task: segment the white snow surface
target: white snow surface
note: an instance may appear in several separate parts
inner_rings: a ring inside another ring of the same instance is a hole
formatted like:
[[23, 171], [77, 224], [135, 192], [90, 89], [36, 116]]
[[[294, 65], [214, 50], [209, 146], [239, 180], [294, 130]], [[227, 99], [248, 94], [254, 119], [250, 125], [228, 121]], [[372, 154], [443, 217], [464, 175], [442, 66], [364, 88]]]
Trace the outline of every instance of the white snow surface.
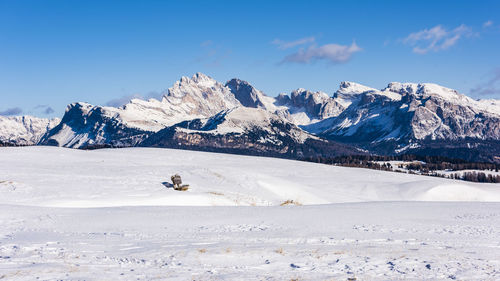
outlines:
[[[89, 151], [46, 147], [28, 147], [24, 148], [2, 148], [0, 167], [4, 181], [9, 182], [8, 187], [1, 189], [0, 203], [9, 204], [54, 207], [97, 207], [154, 205], [215, 206], [275, 206], [289, 199], [304, 205], [354, 202], [385, 201], [481, 201], [500, 202], [500, 184], [471, 183], [446, 179], [362, 169], [341, 167], [282, 159], [152, 148], [107, 149]], [[170, 182], [170, 175], [179, 173], [192, 189], [187, 192], [177, 192], [165, 188], [162, 182]], [[451, 196], [453, 189], [470, 191], [471, 197]]]
[[[6, 147], [0, 150], [0, 277], [9, 280], [244, 280], [346, 280], [351, 277], [360, 280], [499, 280], [500, 272], [500, 184], [478, 184], [438, 178], [269, 158], [152, 148], [107, 149], [87, 151], [53, 147]], [[175, 191], [166, 184], [173, 173], [179, 173], [191, 189], [185, 192]], [[300, 205], [279, 206], [288, 199]]]

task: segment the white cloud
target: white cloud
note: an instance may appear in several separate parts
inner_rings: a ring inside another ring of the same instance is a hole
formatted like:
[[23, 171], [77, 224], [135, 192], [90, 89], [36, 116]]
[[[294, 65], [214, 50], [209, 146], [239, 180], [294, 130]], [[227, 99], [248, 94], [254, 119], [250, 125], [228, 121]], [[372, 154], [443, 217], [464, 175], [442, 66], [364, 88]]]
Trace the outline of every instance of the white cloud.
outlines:
[[296, 63], [305, 63], [303, 64], [314, 62], [320, 60], [325, 60], [335, 64], [344, 63], [350, 60], [353, 54], [362, 50], [354, 41], [350, 46], [346, 45], [332, 44], [328, 44], [320, 46], [311, 46], [306, 49], [301, 49], [298, 51], [285, 57], [281, 63], [293, 62]]
[[408, 45], [413, 46], [413, 52], [420, 54], [425, 54], [431, 51], [436, 52], [440, 51], [445, 50], [456, 44], [461, 38], [466, 37], [470, 37], [475, 35], [470, 27], [463, 24], [452, 30], [448, 30], [444, 28], [440, 25], [438, 25], [430, 29], [426, 29], [416, 32], [410, 34], [401, 41]]
[[280, 40], [281, 39], [276, 39], [271, 42], [271, 44], [277, 45], [279, 49], [283, 49], [283, 50], [306, 44], [315, 42], [315, 37], [311, 36], [312, 37], [307, 37], [303, 38], [293, 41], [288, 42]]
[[489, 27], [493, 25], [493, 21], [489, 20], [485, 22], [484, 21], [483, 26], [484, 28]]

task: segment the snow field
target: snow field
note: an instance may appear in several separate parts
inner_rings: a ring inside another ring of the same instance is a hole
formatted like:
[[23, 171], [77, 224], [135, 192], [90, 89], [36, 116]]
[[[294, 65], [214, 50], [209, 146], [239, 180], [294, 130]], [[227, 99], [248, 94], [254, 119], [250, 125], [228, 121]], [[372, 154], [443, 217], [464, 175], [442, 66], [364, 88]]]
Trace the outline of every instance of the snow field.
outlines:
[[[500, 184], [477, 184], [439, 178], [354, 168], [348, 168], [279, 159], [152, 148], [109, 149], [88, 151], [49, 147], [0, 148], [0, 279], [11, 280], [334, 280], [464, 280], [500, 280]], [[185, 192], [175, 191], [166, 183], [174, 173], [179, 173], [191, 189]], [[279, 206], [284, 202], [292, 200], [293, 204]]]
[[49, 208], [0, 205], [0, 276], [8, 280], [54, 280], [292, 280], [346, 280], [354, 277], [358, 280], [498, 280], [500, 276], [500, 246], [499, 239], [500, 209], [497, 203], [376, 202], [306, 206], [266, 207], [171, 207], [67, 208]]

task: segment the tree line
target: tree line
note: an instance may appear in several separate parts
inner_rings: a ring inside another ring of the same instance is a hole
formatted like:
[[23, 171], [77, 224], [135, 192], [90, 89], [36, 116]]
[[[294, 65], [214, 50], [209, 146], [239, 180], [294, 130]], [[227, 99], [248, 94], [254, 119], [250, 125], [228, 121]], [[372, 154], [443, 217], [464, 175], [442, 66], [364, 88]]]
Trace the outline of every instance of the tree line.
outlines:
[[[473, 170], [492, 171], [498, 172], [500, 168], [500, 164], [476, 162], [470, 162], [460, 159], [455, 159], [439, 156], [405, 155], [386, 156], [370, 155], [347, 155], [349, 156], [329, 157], [324, 157], [318, 156], [310, 157], [306, 157], [300, 160], [311, 162], [349, 167], [367, 168], [370, 169], [387, 171], [402, 172], [391, 165], [388, 161], [402, 161], [406, 162], [415, 161], [422, 161], [406, 164], [400, 164], [397, 168], [406, 168], [410, 174], [417, 174], [475, 182], [494, 183], [500, 183], [500, 175], [496, 175], [473, 171], [472, 172], [452, 173], [446, 174], [437, 172], [446, 170], [451, 171]], [[376, 163], [378, 162], [387, 162], [385, 163]]]

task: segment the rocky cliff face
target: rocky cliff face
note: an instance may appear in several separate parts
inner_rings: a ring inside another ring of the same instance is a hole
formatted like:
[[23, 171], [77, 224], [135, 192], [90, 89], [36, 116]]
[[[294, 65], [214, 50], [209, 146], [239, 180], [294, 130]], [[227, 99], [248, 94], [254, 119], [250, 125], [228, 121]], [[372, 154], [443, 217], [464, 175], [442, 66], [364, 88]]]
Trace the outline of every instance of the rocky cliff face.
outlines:
[[76, 148], [86, 148], [97, 147], [103, 145], [107, 145], [119, 147], [128, 146], [133, 146], [140, 142], [146, 135], [148, 131], [131, 126], [125, 122], [120, 116], [120, 111], [110, 108], [95, 106], [84, 103], [76, 103], [69, 105], [60, 123], [50, 131], [40, 142], [39, 144], [60, 146]]
[[233, 78], [224, 85], [229, 88], [231, 92], [234, 96], [242, 105], [246, 107], [257, 108], [262, 108], [272, 110], [272, 104], [274, 103], [274, 99], [268, 97], [260, 91], [255, 88], [247, 82], [236, 78]]
[[283, 94], [279, 95], [276, 100], [276, 104], [285, 107], [291, 116], [289, 119], [293, 122], [299, 125], [305, 125], [319, 121], [330, 117], [334, 117], [340, 114], [345, 108], [335, 100], [327, 95], [326, 93], [320, 92], [313, 92], [303, 89], [297, 89], [292, 92], [290, 96]]

